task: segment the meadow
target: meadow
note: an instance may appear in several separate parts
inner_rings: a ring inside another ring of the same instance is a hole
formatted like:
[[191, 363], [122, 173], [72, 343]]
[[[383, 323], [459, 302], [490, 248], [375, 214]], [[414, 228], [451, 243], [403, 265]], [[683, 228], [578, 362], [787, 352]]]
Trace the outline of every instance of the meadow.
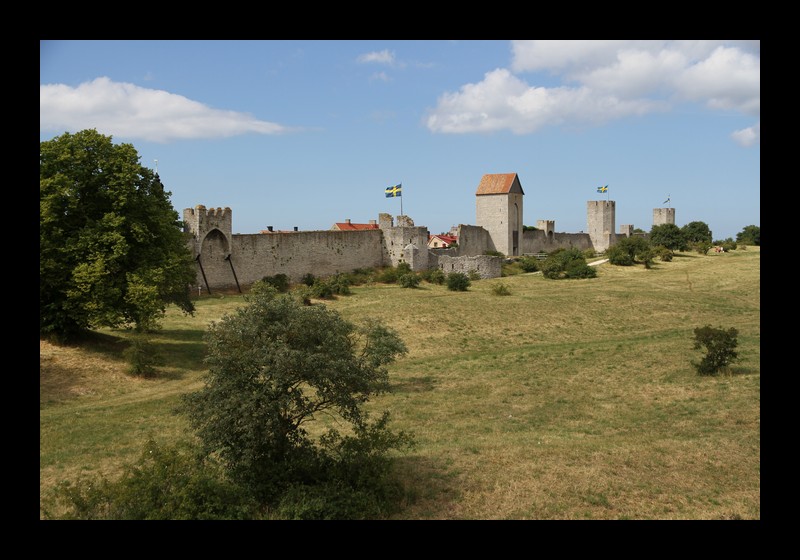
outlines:
[[[751, 247], [721, 254], [678, 253], [671, 262], [656, 261], [653, 268], [599, 265], [597, 279], [549, 280], [536, 273], [473, 281], [467, 292], [449, 291], [446, 286], [424, 283], [415, 289], [376, 283], [353, 287], [351, 295], [313, 304], [330, 306], [354, 324], [368, 317], [380, 319], [398, 333], [410, 351], [389, 367], [391, 391], [370, 401], [369, 409], [391, 411], [393, 428], [414, 433], [417, 448], [397, 457], [396, 474], [403, 482], [407, 498], [397, 519], [424, 520], [498, 519], [541, 520], [606, 519], [760, 519], [760, 247]], [[171, 308], [153, 342], [164, 361], [153, 378], [129, 376], [122, 352], [131, 334], [123, 330], [101, 330], [81, 346], [63, 347], [40, 341], [40, 504], [57, 485], [86, 476], [114, 476], [138, 457], [148, 436], [165, 443], [191, 437], [185, 418], [174, 412], [181, 395], [203, 386], [204, 328], [245, 302], [241, 294], [199, 297], [193, 318]], [[693, 329], [706, 325], [737, 329], [739, 361], [717, 376], [699, 376], [692, 364], [704, 355], [693, 347]], [[510, 295], [496, 295], [496, 284], [504, 284]]]

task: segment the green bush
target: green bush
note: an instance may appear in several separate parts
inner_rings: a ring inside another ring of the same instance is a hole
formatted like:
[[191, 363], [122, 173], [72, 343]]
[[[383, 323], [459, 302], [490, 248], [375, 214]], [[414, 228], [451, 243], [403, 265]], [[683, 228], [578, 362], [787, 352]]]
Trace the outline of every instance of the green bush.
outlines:
[[467, 290], [471, 284], [471, 281], [467, 275], [463, 273], [459, 272], [452, 272], [447, 275], [447, 284], [448, 290], [453, 291], [467, 291]]
[[500, 296], [506, 296], [511, 294], [509, 288], [505, 284], [499, 283], [492, 286], [492, 294]]
[[284, 293], [288, 291], [290, 285], [289, 278], [286, 274], [281, 273], [271, 276], [264, 276], [261, 281], [276, 288], [277, 292]]
[[634, 258], [632, 254], [619, 244], [615, 244], [606, 250], [606, 256], [611, 264], [618, 266], [632, 266], [634, 263]]
[[694, 329], [694, 349], [705, 349], [706, 354], [700, 362], [691, 362], [700, 375], [714, 375], [738, 359], [738, 353], [734, 350], [738, 344], [738, 332], [734, 327], [727, 330], [720, 328], [714, 328], [708, 325]]
[[143, 334], [135, 334], [130, 340], [130, 345], [123, 352], [123, 356], [129, 363], [128, 371], [131, 375], [143, 377], [152, 377], [157, 371], [155, 366], [159, 365], [161, 358], [150, 338]]
[[222, 519], [241, 520], [259, 518], [255, 503], [244, 489], [227, 480], [222, 469], [210, 459], [204, 458], [201, 453], [185, 444], [161, 447], [150, 438], [137, 462], [126, 467], [120, 479], [113, 481], [100, 477], [82, 479], [75, 483], [64, 483], [46, 501], [43, 518], [52, 518], [56, 509], [67, 510], [57, 518], [68, 520], [203, 520]]
[[376, 281], [381, 283], [390, 284], [396, 283], [398, 281], [399, 277], [398, 269], [394, 267], [385, 267], [378, 272], [376, 276]]
[[407, 273], [399, 276], [398, 282], [402, 288], [414, 288], [418, 287], [422, 279], [417, 275], [413, 273]]
[[538, 258], [530, 256], [523, 256], [518, 260], [519, 266], [523, 271], [527, 273], [536, 272], [540, 270]]
[[494, 256], [505, 257], [505, 256], [502, 252], [493, 250], [488, 250], [484, 252], [484, 255], [490, 256]]
[[663, 262], [672, 262], [674, 254], [673, 251], [663, 246], [655, 246], [654, 251], [655, 255]]
[[434, 284], [441, 285], [445, 283], [446, 277], [444, 273], [441, 269], [437, 268], [428, 269], [422, 273], [422, 277], [426, 282]]
[[314, 275], [315, 274], [309, 273], [304, 274], [301, 280], [301, 283], [309, 287], [313, 286], [316, 279]]
[[472, 281], [478, 281], [482, 279], [481, 275], [475, 270], [470, 270], [468, 274], [469, 279]]
[[558, 249], [549, 254], [547, 258], [541, 265], [542, 275], [549, 279], [576, 278], [592, 278], [596, 276], [596, 270], [588, 265], [585, 258], [580, 250], [576, 248], [570, 248], [568, 249]]

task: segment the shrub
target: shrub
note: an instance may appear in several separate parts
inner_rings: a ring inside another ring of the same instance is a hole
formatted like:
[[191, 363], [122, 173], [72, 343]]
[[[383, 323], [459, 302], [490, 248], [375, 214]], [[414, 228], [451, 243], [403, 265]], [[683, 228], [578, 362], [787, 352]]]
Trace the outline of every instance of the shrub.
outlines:
[[463, 273], [459, 272], [452, 272], [447, 275], [447, 284], [448, 290], [453, 291], [467, 291], [467, 290], [471, 284], [471, 281], [467, 275]]
[[392, 284], [398, 281], [399, 276], [397, 268], [393, 267], [387, 267], [382, 269], [377, 273], [376, 277], [376, 281], [381, 283]]
[[576, 248], [558, 249], [552, 252], [542, 264], [541, 268], [543, 276], [550, 279], [571, 278], [592, 278], [596, 276], [596, 270], [588, 265], [581, 251]]
[[488, 250], [484, 252], [484, 255], [491, 256], [495, 256], [504, 257], [505, 255], [501, 252], [493, 250]]
[[398, 280], [399, 284], [404, 288], [414, 288], [418, 287], [422, 279], [417, 275], [413, 273], [408, 273], [400, 276]]
[[536, 272], [539, 270], [539, 263], [537, 258], [530, 256], [524, 256], [519, 259], [519, 265], [522, 270], [527, 273]]
[[481, 275], [475, 270], [470, 270], [468, 274], [469, 279], [472, 281], [478, 281], [482, 279]]
[[313, 286], [315, 281], [315, 277], [314, 274], [310, 273], [306, 273], [301, 279], [301, 283], [309, 287]]
[[694, 350], [705, 348], [706, 354], [700, 362], [691, 362], [700, 375], [714, 375], [737, 359], [738, 355], [735, 349], [738, 344], [737, 338], [738, 332], [734, 327], [727, 330], [720, 328], [714, 328], [708, 325], [694, 329]]
[[444, 273], [441, 269], [437, 268], [433, 268], [427, 270], [422, 273], [422, 278], [426, 281], [433, 284], [441, 285], [445, 283], [446, 277]]
[[243, 488], [227, 480], [218, 464], [203, 458], [201, 453], [185, 444], [166, 447], [162, 447], [150, 438], [146, 443], [137, 462], [126, 467], [120, 479], [113, 481], [102, 478], [84, 478], [75, 483], [64, 483], [48, 498], [43, 517], [51, 518], [50, 508], [64, 508], [67, 512], [58, 518], [69, 520], [170, 520], [253, 519], [259, 517], [254, 502]]
[[130, 340], [130, 345], [123, 351], [123, 355], [129, 363], [128, 371], [131, 375], [143, 377], [149, 377], [155, 375], [156, 371], [155, 366], [159, 364], [160, 360], [160, 356], [156, 350], [150, 338], [142, 334], [135, 334]]
[[624, 247], [619, 244], [616, 244], [608, 248], [606, 255], [611, 264], [619, 266], [632, 266], [634, 263], [634, 257]]
[[663, 262], [671, 262], [674, 255], [673, 251], [663, 246], [658, 246], [654, 248], [655, 255]]
[[492, 294], [500, 296], [506, 296], [511, 294], [509, 288], [505, 284], [499, 283], [492, 286]]
[[278, 292], [283, 293], [287, 292], [289, 289], [289, 279], [287, 275], [282, 273], [271, 276], [264, 276], [261, 281], [274, 287]]

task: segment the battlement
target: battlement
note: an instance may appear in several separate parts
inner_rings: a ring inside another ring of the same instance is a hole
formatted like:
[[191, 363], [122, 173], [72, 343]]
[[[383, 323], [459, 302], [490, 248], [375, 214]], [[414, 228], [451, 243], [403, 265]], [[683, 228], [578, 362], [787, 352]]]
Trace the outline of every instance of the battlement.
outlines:
[[675, 224], [675, 208], [654, 208], [653, 211], [653, 226], [659, 225], [670, 224]]

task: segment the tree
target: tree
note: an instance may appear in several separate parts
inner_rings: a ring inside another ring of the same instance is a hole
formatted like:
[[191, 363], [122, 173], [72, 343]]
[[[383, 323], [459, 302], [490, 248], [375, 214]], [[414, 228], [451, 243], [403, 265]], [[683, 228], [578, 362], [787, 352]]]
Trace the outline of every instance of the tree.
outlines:
[[737, 233], [736, 240], [739, 243], [746, 245], [760, 246], [760, 227], [755, 225], [749, 225], [744, 227], [741, 232]]
[[687, 243], [691, 244], [694, 243], [706, 243], [711, 245], [712, 241], [712, 233], [708, 225], [701, 221], [693, 221], [683, 226], [681, 230]]
[[[220, 457], [233, 480], [245, 487], [262, 503], [275, 505], [300, 487], [338, 488], [337, 492], [361, 492], [381, 485], [388, 470], [387, 451], [411, 444], [410, 436], [402, 432], [395, 434], [388, 429], [388, 412], [372, 423], [365, 408], [370, 398], [389, 389], [387, 366], [407, 349], [395, 333], [375, 321], [356, 327], [322, 304], [307, 306], [288, 294], [279, 294], [273, 287], [250, 293], [244, 306], [210, 326], [206, 334], [208, 374], [204, 389], [184, 397], [184, 408], [207, 453]], [[323, 425], [315, 424], [314, 435], [308, 427], [321, 416], [333, 419], [334, 425], [347, 427], [344, 436], [334, 427], [323, 433]]]
[[649, 238], [650, 242], [653, 246], [662, 246], [674, 251], [684, 251], [688, 249], [688, 244], [685, 233], [679, 227], [674, 224], [667, 223], [667, 224], [654, 225], [651, 229]]
[[542, 273], [545, 278], [554, 279], [565, 279], [594, 278], [597, 274], [595, 269], [587, 264], [584, 254], [579, 249], [575, 248], [563, 249], [557, 249], [550, 253], [541, 266]]
[[713, 375], [739, 358], [735, 349], [738, 344], [738, 331], [734, 328], [726, 329], [707, 326], [694, 328], [694, 350], [705, 348], [706, 354], [700, 362], [692, 362], [699, 374], [704, 375]]
[[139, 164], [139, 155], [131, 144], [113, 144], [111, 136], [103, 136], [93, 129], [64, 135], [40, 143], [40, 334], [69, 339], [90, 328], [134, 325], [140, 332], [156, 328], [168, 304], [175, 304], [188, 314], [194, 311], [187, 286], [195, 280], [196, 274], [181, 223], [157, 174]]

